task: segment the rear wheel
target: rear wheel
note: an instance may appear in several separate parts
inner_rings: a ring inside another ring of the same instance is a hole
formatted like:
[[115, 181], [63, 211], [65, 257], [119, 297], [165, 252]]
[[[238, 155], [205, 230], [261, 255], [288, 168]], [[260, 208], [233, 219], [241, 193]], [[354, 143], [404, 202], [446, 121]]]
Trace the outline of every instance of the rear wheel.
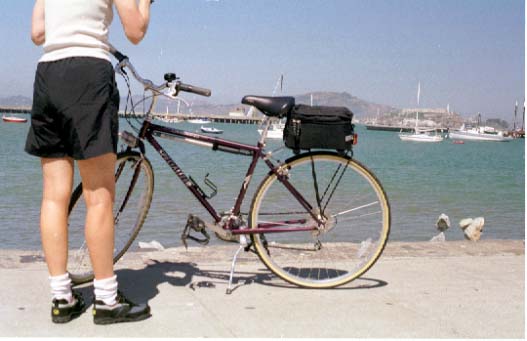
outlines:
[[[276, 174], [270, 174], [263, 180], [256, 193], [251, 206], [249, 225], [250, 229], [263, 228], [270, 232], [252, 234], [252, 240], [260, 258], [270, 270], [283, 279], [298, 286], [314, 288], [327, 288], [339, 286], [351, 281], [362, 275], [374, 264], [381, 254], [388, 239], [390, 227], [390, 206], [385, 193], [380, 183], [368, 169], [358, 162], [342, 155], [328, 152], [302, 154], [287, 161], [281, 168], [280, 173], [311, 206], [310, 210], [306, 209], [285, 186]], [[291, 231], [296, 228], [302, 228], [307, 231]], [[322, 223], [318, 224], [313, 215], [317, 216]]]
[[[154, 186], [154, 175], [150, 162], [140, 154], [136, 152], [125, 152], [117, 154], [116, 171], [116, 190], [114, 208], [115, 237], [114, 252], [114, 264], [118, 261], [131, 245], [139, 232], [146, 218], [151, 203]], [[82, 183], [75, 188], [70, 200], [68, 221], [69, 227], [69, 242], [68, 271], [74, 283], [82, 283], [93, 279], [93, 272], [88, 250], [84, 235], [86, 208], [82, 195]]]

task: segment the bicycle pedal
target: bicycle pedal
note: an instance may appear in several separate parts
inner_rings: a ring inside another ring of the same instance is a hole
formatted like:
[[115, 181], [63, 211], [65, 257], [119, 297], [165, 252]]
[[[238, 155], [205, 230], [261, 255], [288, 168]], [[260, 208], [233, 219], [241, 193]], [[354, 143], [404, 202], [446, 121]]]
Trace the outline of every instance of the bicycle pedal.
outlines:
[[[186, 249], [188, 249], [187, 239], [192, 240], [202, 245], [207, 245], [210, 240], [210, 235], [207, 233], [205, 223], [198, 217], [190, 214], [187, 220], [187, 223], [185, 227], [181, 236], [181, 240]], [[193, 230], [202, 234], [203, 238], [196, 237], [190, 234], [192, 230]]]

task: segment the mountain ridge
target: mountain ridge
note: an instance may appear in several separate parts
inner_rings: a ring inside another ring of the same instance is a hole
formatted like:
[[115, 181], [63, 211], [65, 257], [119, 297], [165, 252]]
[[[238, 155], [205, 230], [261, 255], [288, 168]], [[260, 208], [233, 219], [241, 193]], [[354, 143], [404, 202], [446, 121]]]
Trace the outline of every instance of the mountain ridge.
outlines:
[[[291, 96], [296, 98], [296, 104], [311, 104], [311, 95], [313, 98], [313, 105], [332, 106], [344, 106], [349, 108], [357, 118], [362, 117], [375, 115], [379, 112], [382, 113], [395, 111], [400, 109], [387, 105], [374, 103], [361, 99], [346, 92], [315, 91], [313, 92]], [[180, 113], [195, 114], [226, 115], [230, 112], [237, 111], [241, 111], [248, 112], [249, 107], [240, 103], [231, 103], [223, 104], [209, 103], [206, 99], [194, 101], [188, 108], [183, 102], [180, 106]], [[16, 95], [17, 96], [0, 97], [0, 106], [27, 107], [32, 105], [32, 99], [26, 96]], [[178, 102], [160, 97], [155, 110], [157, 112], [164, 112], [168, 110], [171, 114], [177, 112]], [[143, 97], [142, 95], [134, 95], [133, 98], [134, 103], [139, 103]], [[120, 110], [124, 110], [126, 103], [126, 98], [121, 98]], [[140, 105], [136, 111], [142, 111], [144, 106]]]

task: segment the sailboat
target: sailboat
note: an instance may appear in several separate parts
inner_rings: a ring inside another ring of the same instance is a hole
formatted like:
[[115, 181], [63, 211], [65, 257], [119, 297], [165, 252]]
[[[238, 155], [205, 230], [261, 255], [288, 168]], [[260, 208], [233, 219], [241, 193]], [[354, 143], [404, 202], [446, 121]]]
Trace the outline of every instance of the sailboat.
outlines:
[[[402, 141], [421, 142], [439, 142], [443, 141], [443, 137], [437, 134], [436, 129], [423, 129], [418, 126], [418, 111], [416, 111], [416, 115], [414, 132], [406, 133], [400, 132], [399, 137]], [[418, 107], [420, 100], [420, 82], [418, 84], [417, 97], [417, 101]], [[433, 131], [436, 134], [432, 134]]]
[[[174, 115], [172, 115], [169, 113], [168, 106], [166, 108], [166, 112], [164, 116], [157, 116], [156, 118], [161, 121], [168, 123], [178, 123], [182, 121], [179, 119]], [[179, 101], [178, 103], [178, 113], [179, 111]]]
[[[274, 139], [282, 139], [283, 137], [283, 131], [285, 127], [285, 123], [281, 121], [277, 121], [279, 122], [272, 123], [269, 128], [267, 132], [267, 138]], [[263, 129], [257, 129], [257, 130], [260, 135], [263, 133]]]
[[[282, 139], [283, 137], [283, 131], [285, 127], [285, 122], [282, 120], [278, 120], [272, 123], [267, 131], [267, 138], [272, 139]], [[282, 92], [283, 84], [283, 73], [279, 78], [273, 90], [272, 95], [273, 97], [278, 90], [278, 86], [280, 88], [280, 92]], [[261, 126], [257, 130], [260, 135], [264, 132], [264, 130]]]

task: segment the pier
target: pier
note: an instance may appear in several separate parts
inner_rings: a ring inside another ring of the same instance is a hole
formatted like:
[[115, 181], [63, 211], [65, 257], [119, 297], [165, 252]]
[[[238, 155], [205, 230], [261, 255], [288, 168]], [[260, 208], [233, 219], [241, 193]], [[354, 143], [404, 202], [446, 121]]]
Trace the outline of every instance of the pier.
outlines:
[[25, 114], [30, 114], [31, 112], [31, 107], [17, 106], [13, 106], [15, 107], [0, 107], [0, 113], [6, 113]]
[[[157, 119], [167, 121], [171, 120], [178, 121], [186, 121], [192, 119], [205, 119], [217, 123], [244, 124], [260, 124], [263, 118], [255, 117], [221, 115], [199, 114], [187, 115], [189, 114], [176, 114], [154, 113], [152, 116]], [[31, 114], [31, 107], [9, 107], [0, 107], [0, 114]], [[137, 117], [139, 118], [144, 117], [144, 113], [136, 113], [136, 115], [126, 115], [129, 117]], [[119, 117], [125, 117], [124, 112], [120, 111], [119, 113]]]
[[[263, 118], [253, 117], [223, 115], [194, 114], [192, 115], [184, 114], [178, 114], [154, 113], [152, 117], [159, 119], [163, 121], [185, 121], [190, 120], [201, 119], [208, 120], [215, 123], [245, 124], [260, 124]], [[119, 117], [124, 117], [121, 112]], [[137, 115], [137, 117], [142, 117], [142, 115]]]

